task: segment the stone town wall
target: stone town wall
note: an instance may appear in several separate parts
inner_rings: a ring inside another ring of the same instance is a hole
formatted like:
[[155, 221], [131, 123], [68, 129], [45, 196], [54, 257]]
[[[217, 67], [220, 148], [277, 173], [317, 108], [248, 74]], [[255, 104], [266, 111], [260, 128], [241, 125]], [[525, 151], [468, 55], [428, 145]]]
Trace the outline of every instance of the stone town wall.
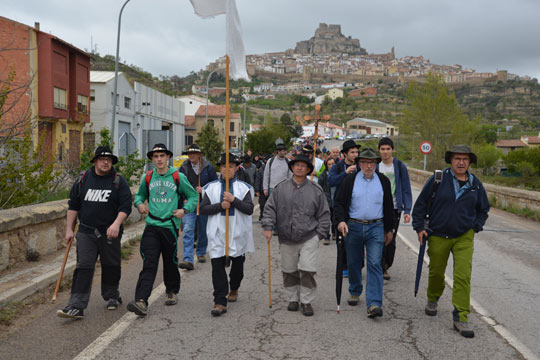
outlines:
[[[33, 254], [46, 255], [54, 253], [66, 246], [64, 239], [65, 235], [67, 204], [67, 200], [59, 200], [57, 201], [35, 205], [24, 206], [16, 208], [4, 210], [0, 210], [0, 271], [5, 269], [9, 266], [22, 262], [27, 261], [27, 254]], [[142, 220], [136, 209], [133, 209], [131, 214], [127, 221], [132, 223]]]

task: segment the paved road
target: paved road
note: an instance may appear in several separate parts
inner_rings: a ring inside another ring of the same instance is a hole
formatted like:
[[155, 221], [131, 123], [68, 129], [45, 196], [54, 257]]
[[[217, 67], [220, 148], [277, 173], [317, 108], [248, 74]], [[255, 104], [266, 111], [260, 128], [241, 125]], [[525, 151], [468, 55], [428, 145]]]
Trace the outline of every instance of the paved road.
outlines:
[[[229, 306], [229, 312], [220, 318], [213, 318], [210, 314], [212, 303], [211, 264], [199, 264], [194, 272], [183, 272], [183, 281], [178, 306], [165, 307], [163, 289], [157, 286], [147, 318], [138, 318], [125, 311], [125, 306], [115, 312], [105, 310], [103, 301], [99, 299], [99, 279], [95, 279], [92, 298], [86, 318], [81, 321], [68, 321], [55, 317], [56, 306], [52, 306], [28, 325], [0, 343], [0, 359], [31, 359], [38, 354], [43, 358], [70, 359], [79, 354], [78, 358], [120, 359], [131, 358], [176, 359], [193, 358], [198, 359], [229, 358], [242, 359], [303, 358], [324, 359], [341, 357], [374, 359], [417, 358], [423, 359], [452, 358], [506, 359], [535, 358], [540, 352], [537, 336], [540, 331], [540, 312], [537, 308], [539, 291], [538, 279], [540, 274], [538, 224], [494, 210], [483, 233], [476, 238], [473, 271], [473, 297], [482, 312], [472, 311], [471, 320], [477, 335], [475, 339], [464, 339], [452, 330], [450, 291], [446, 291], [441, 300], [439, 316], [433, 318], [423, 315], [424, 296], [412, 297], [417, 254], [404, 243], [417, 244], [411, 226], [401, 225], [396, 262], [391, 270], [392, 280], [385, 282], [384, 317], [375, 320], [367, 319], [364, 297], [357, 308], [346, 305], [346, 280], [343, 287], [344, 291], [341, 314], [336, 314], [335, 295], [335, 246], [320, 246], [318, 282], [319, 288], [318, 298], [314, 305], [315, 315], [309, 318], [286, 310], [287, 302], [283, 295], [277, 241], [272, 242], [272, 309], [268, 306], [267, 249], [258, 222], [254, 228], [257, 251], [246, 259], [246, 276], [241, 287], [239, 301]], [[126, 300], [131, 296], [141, 264], [139, 255], [134, 257], [123, 265], [122, 294]], [[426, 275], [421, 284], [420, 294], [425, 294]], [[65, 302], [66, 294], [58, 298], [61, 305]], [[484, 321], [486, 313], [494, 324]], [[523, 344], [513, 343], [516, 338]]]

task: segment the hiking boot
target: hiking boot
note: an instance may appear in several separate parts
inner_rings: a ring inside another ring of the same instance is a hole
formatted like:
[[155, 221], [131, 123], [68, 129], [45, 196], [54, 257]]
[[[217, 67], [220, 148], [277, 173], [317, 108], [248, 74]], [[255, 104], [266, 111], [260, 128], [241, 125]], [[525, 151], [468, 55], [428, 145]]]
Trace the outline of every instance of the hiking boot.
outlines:
[[291, 301], [293, 302], [289, 302], [287, 309], [289, 311], [298, 311], [299, 309], [299, 303], [295, 301]]
[[391, 277], [387, 270], [386, 269], [383, 273], [383, 279], [386, 280], [390, 280], [391, 278]]
[[329, 245], [330, 243], [330, 239], [324, 239], [323, 244], [325, 245]]
[[474, 336], [474, 332], [470, 327], [468, 322], [454, 321], [454, 329], [460, 333], [463, 337], [468, 338], [473, 338]]
[[172, 293], [167, 293], [166, 296], [167, 297], [165, 303], [165, 305], [169, 306], [174, 305], [176, 305], [178, 301], [178, 297], [176, 293], [174, 293], [170, 292]]
[[182, 261], [184, 262], [179, 263], [178, 267], [182, 269], [190, 270], [194, 270], [194, 265], [191, 263], [186, 261]]
[[142, 299], [139, 300], [130, 302], [127, 306], [127, 310], [131, 312], [133, 312], [137, 315], [142, 316], [146, 316], [148, 307], [146, 301]]
[[373, 305], [369, 307], [367, 311], [369, 319], [370, 318], [380, 317], [383, 315], [383, 311], [382, 308], [376, 305]]
[[84, 318], [84, 314], [83, 309], [78, 309], [68, 305], [64, 309], [60, 310], [57, 311], [57, 316], [64, 318], [79, 319], [80, 319]]
[[337, 235], [338, 234], [334, 233], [332, 235], [332, 240], [336, 241], [335, 240], [337, 239]]
[[311, 304], [303, 304], [302, 302], [301, 306], [302, 308], [302, 312], [304, 316], [313, 316], [314, 314], [313, 308], [312, 308]]
[[206, 256], [202, 255], [203, 256], [197, 256], [197, 259], [198, 263], [205, 263], [206, 261]]
[[215, 304], [212, 309], [211, 311], [211, 315], [215, 316], [219, 316], [227, 312], [227, 307], [223, 305], [217, 304]]
[[107, 309], [110, 310], [114, 310], [118, 309], [118, 307], [122, 304], [122, 300], [120, 297], [117, 299], [109, 299], [107, 306]]
[[438, 303], [436, 302], [432, 302], [428, 301], [425, 308], [425, 314], [429, 316], [435, 316], [437, 315], [437, 311]]
[[238, 297], [238, 290], [231, 290], [227, 298], [228, 301], [231, 302], [236, 302]]
[[350, 295], [349, 299], [347, 301], [350, 306], [354, 306], [358, 305], [359, 301], [359, 295]]

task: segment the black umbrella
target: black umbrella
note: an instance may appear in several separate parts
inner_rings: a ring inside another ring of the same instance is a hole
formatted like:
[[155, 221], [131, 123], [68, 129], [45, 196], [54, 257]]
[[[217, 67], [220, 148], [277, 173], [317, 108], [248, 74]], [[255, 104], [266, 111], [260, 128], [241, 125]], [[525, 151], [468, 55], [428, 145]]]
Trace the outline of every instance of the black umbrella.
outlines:
[[421, 276], [424, 258], [425, 251], [427, 240], [427, 236], [424, 236], [422, 243], [419, 249], [417, 266], [415, 283], [414, 296], [416, 297], [418, 290]]
[[343, 277], [343, 272], [345, 257], [346, 256], [344, 243], [344, 239], [341, 233], [339, 231], [337, 234], [337, 238], [336, 242], [337, 246], [337, 253], [336, 276], [336, 291], [337, 309], [337, 313], [340, 314], [340, 307], [342, 287]]

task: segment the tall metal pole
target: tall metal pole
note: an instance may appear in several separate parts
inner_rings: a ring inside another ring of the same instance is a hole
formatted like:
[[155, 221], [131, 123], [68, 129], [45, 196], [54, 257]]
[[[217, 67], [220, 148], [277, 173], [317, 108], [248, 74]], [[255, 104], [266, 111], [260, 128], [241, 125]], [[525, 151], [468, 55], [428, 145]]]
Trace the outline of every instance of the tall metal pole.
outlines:
[[218, 70], [214, 70], [208, 75], [207, 79], [206, 96], [206, 120], [205, 125], [208, 124], [208, 112], [209, 100], [208, 102], [209, 94], [209, 81], [213, 73], [214, 73]]
[[114, 85], [113, 104], [113, 108], [111, 126], [111, 138], [112, 142], [111, 146], [114, 151], [114, 144], [116, 143], [114, 135], [115, 131], [116, 109], [118, 97], [117, 91], [118, 83], [118, 73], [119, 51], [120, 39], [121, 19], [122, 13], [125, 7], [130, 0], [126, 0], [121, 9], [119, 15], [118, 25], [117, 40], [116, 50], [115, 65], [115, 76]]
[[242, 152], [244, 155], [245, 151], [245, 147], [246, 133], [246, 117], [247, 103], [247, 99], [246, 99], [244, 107], [243, 127], [242, 142]]

